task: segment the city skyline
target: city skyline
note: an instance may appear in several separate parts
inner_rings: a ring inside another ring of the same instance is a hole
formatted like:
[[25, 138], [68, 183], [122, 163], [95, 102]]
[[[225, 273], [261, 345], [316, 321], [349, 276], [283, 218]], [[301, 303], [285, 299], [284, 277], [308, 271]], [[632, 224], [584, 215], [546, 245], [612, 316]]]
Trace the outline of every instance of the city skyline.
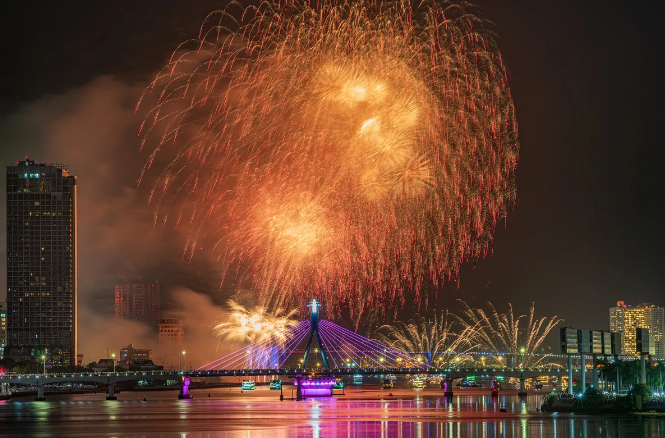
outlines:
[[0, 199], [0, 250], [7, 257], [0, 269], [0, 433], [12, 436], [108, 436], [383, 437], [659, 436], [665, 428], [665, 257], [662, 126], [664, 97], [661, 17], [652, 3], [636, 7], [616, 1], [555, 2], [470, 0], [143, 0], [136, 2], [62, 0], [58, 2], [6, 2], [0, 15], [4, 68], [0, 70], [0, 161], [6, 162]]

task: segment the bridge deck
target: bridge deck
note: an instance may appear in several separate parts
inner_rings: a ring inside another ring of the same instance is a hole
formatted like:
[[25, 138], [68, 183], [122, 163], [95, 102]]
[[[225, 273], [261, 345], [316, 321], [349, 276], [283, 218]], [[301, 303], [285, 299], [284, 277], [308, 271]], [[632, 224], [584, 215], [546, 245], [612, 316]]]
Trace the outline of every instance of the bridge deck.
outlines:
[[[191, 377], [208, 377], [280, 375], [294, 376], [300, 374], [325, 375], [373, 375], [382, 374], [409, 375], [444, 375], [453, 377], [457, 376], [461, 377], [470, 374], [504, 375], [518, 377], [522, 375], [528, 377], [546, 374], [553, 375], [567, 375], [568, 370], [560, 368], [539, 368], [535, 369], [523, 368], [460, 368], [454, 369], [432, 368], [352, 368], [330, 369], [297, 369], [254, 369], [232, 370], [197, 370], [186, 373]], [[579, 368], [573, 368], [574, 371], [579, 372]]]
[[[175, 371], [104, 373], [60, 373], [50, 374], [8, 375], [0, 376], [0, 383], [14, 385], [38, 385], [69, 382], [112, 383], [127, 381], [150, 380], [181, 380], [184, 376], [201, 378], [208, 377], [260, 376], [280, 376], [313, 375], [329, 376], [360, 375], [383, 375], [387, 374], [402, 375], [443, 375], [453, 378], [463, 377], [470, 374], [495, 375], [514, 377], [533, 377], [541, 375], [567, 375], [569, 370], [562, 368], [415, 368], [360, 368], [316, 369], [281, 368], [277, 369], [246, 369], [224, 370], [197, 370], [182, 372]], [[572, 368], [575, 373], [579, 372], [581, 368]]]

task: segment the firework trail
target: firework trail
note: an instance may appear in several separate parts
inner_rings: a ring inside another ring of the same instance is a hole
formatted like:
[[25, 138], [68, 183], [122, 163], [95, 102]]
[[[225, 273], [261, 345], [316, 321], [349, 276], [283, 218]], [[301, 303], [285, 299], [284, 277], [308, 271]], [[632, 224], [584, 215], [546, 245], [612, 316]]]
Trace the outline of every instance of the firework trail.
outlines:
[[[483, 350], [498, 353], [504, 353], [508, 360], [505, 365], [513, 367], [560, 366], [559, 364], [545, 362], [549, 355], [547, 354], [536, 356], [545, 339], [552, 329], [563, 320], [555, 316], [538, 318], [534, 318], [535, 303], [531, 304], [529, 315], [522, 315], [515, 318], [513, 311], [512, 304], [509, 303], [509, 312], [499, 314], [492, 303], [488, 301], [489, 314], [481, 309], [472, 309], [465, 301], [459, 300], [464, 306], [465, 323], [467, 328], [472, 329], [474, 342], [482, 346]], [[526, 327], [520, 325], [526, 317]]]
[[270, 306], [301, 305], [315, 296], [328, 302], [331, 312], [345, 307], [356, 320], [364, 309], [401, 307], [409, 291], [419, 300], [422, 282], [429, 277], [437, 284], [456, 274], [464, 260], [485, 255], [495, 226], [516, 198], [514, 176], [519, 148], [514, 109], [502, 58], [484, 20], [474, 16], [469, 6], [433, 0], [418, 4], [400, 0], [343, 2], [272, 1], [242, 10], [236, 2], [207, 18], [197, 39], [183, 44], [141, 98], [158, 102], [148, 111], [142, 128], [143, 144], [152, 151], [140, 179], [155, 171], [151, 202], [156, 205], [155, 223], [187, 224], [192, 230], [184, 254], [191, 259], [201, 247], [217, 256], [225, 279], [254, 289], [263, 303]]
[[459, 333], [453, 330], [460, 324], [456, 323], [457, 318], [447, 312], [437, 312], [432, 319], [427, 319], [420, 315], [407, 322], [399, 321], [395, 323], [382, 326], [378, 329], [375, 337], [378, 341], [395, 349], [411, 354], [416, 359], [424, 360], [431, 366], [461, 365], [468, 362], [473, 362], [473, 358], [468, 353], [476, 347], [473, 343], [473, 327], [462, 327]]

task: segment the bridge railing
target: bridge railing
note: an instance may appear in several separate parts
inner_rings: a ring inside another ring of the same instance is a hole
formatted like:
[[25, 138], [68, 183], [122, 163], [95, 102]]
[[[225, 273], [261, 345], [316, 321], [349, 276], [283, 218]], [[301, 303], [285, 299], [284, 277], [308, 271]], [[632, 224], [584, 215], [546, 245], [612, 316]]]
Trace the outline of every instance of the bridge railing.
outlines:
[[13, 374], [8, 374], [0, 375], [0, 381], [5, 380], [27, 378], [25, 379], [46, 378], [65, 378], [88, 377], [129, 377], [144, 376], [148, 377], [153, 376], [180, 375], [184, 375], [185, 371], [130, 371], [128, 372], [102, 372], [80, 373], [53, 373]]

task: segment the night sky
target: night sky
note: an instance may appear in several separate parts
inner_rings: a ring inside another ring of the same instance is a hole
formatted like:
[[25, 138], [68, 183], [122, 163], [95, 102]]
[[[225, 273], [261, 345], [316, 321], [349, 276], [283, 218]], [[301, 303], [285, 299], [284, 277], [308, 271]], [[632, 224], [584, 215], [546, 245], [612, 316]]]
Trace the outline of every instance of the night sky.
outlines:
[[[521, 151], [517, 174], [518, 201], [505, 222], [498, 225], [491, 256], [464, 267], [458, 281], [445, 286], [431, 302], [434, 307], [456, 309], [454, 299], [462, 298], [477, 306], [491, 299], [501, 311], [511, 301], [518, 312], [526, 311], [531, 301], [535, 301], [537, 315], [559, 315], [569, 325], [581, 328], [609, 329], [608, 308], [620, 299], [633, 304], [649, 302], [665, 306], [663, 203], [661, 172], [663, 165], [663, 57], [658, 12], [624, 2], [486, 1], [477, 2], [486, 18], [493, 22], [503, 59], [509, 69], [520, 132]], [[143, 0], [103, 2], [4, 2], [0, 15], [3, 49], [0, 77], [0, 138], [2, 161], [11, 162], [28, 155], [37, 160], [55, 159], [38, 144], [50, 135], [47, 130], [26, 140], [25, 120], [35, 121], [29, 130], [40, 132], [67, 99], [78, 99], [85, 91], [119, 87], [125, 92], [119, 105], [131, 111], [141, 90], [181, 41], [196, 36], [205, 15], [222, 4], [214, 1], [187, 1]], [[114, 151], [112, 144], [89, 144], [81, 153], [89, 163], [104, 159], [117, 171], [120, 186], [132, 188], [145, 157], [138, 155], [138, 139], [134, 130]], [[123, 263], [108, 263], [108, 280], [91, 282], [80, 292], [93, 308], [102, 311], [110, 306], [113, 280], [129, 276], [114, 269]], [[165, 281], [202, 291], [197, 282], [215, 277], [213, 266], [198, 266], [195, 271]], [[144, 266], [156, 278], [166, 265], [172, 273], [181, 261], [176, 244], [173, 254]], [[69, 163], [82, 188], [86, 183], [84, 170]], [[104, 197], [87, 196], [87, 202], [106, 202]], [[50, 109], [41, 114], [39, 108], [44, 103]], [[122, 126], [132, 132], [134, 121]], [[215, 297], [214, 285], [206, 291]], [[117, 97], [118, 93], [99, 94]]]

